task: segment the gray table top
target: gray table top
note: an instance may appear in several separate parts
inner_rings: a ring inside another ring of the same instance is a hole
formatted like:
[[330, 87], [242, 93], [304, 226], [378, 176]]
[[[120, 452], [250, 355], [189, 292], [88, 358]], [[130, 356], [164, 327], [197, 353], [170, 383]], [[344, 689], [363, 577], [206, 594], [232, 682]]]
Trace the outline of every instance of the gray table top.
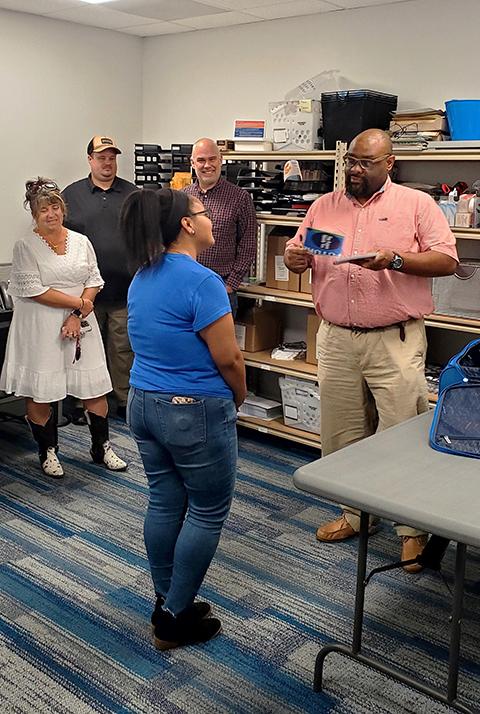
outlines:
[[480, 459], [438, 453], [428, 445], [428, 435], [433, 412], [429, 412], [363, 440], [300, 468], [295, 472], [294, 483], [301, 490], [338, 502], [347, 504], [391, 520], [398, 521], [459, 542], [480, 547]]

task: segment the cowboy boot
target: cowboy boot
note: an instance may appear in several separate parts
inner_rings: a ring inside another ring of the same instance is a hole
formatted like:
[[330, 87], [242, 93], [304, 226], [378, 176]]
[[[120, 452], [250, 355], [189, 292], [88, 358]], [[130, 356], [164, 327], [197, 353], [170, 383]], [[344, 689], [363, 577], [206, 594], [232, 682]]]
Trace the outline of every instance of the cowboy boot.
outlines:
[[26, 416], [25, 418], [31, 430], [33, 437], [37, 443], [39, 448], [39, 456], [41, 467], [45, 475], [58, 479], [64, 477], [64, 472], [60, 462], [57, 456], [58, 448], [58, 438], [57, 425], [52, 411], [50, 411], [50, 415], [45, 425], [41, 425], [33, 422]]
[[118, 457], [115, 453], [109, 441], [109, 434], [108, 417], [102, 417], [89, 411], [85, 411], [85, 415], [92, 439], [92, 446], [90, 451], [92, 458], [95, 463], [104, 465], [108, 469], [114, 471], [125, 471], [127, 467], [127, 463]]

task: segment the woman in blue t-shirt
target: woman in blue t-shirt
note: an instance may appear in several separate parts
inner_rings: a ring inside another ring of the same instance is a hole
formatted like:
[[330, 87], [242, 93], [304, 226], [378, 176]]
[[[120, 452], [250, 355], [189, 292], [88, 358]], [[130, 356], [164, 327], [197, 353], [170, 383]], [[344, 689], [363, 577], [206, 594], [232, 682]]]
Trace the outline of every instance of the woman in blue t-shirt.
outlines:
[[149, 500], [144, 529], [145, 543], [157, 599], [152, 619], [155, 646], [162, 650], [209, 640], [221, 631], [220, 620], [208, 617], [212, 609], [208, 603], [194, 601], [217, 547], [222, 527], [230, 508], [235, 479], [237, 454], [236, 413], [246, 394], [244, 361], [235, 339], [233, 319], [225, 286], [220, 276], [196, 262], [197, 255], [213, 244], [212, 225], [208, 212], [199, 200], [182, 192], [164, 189], [134, 191], [126, 200], [122, 211], [121, 222], [130, 262], [137, 271], [128, 292], [128, 332], [135, 357], [131, 373], [127, 420], [140, 452], [149, 484]]

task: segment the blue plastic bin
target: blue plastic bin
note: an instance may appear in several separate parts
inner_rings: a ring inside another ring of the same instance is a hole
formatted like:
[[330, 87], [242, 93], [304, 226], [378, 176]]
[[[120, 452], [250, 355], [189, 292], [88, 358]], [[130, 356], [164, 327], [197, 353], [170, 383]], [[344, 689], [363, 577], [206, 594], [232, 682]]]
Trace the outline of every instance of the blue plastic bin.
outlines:
[[462, 100], [450, 100], [445, 103], [451, 137], [452, 140], [480, 140], [480, 99]]

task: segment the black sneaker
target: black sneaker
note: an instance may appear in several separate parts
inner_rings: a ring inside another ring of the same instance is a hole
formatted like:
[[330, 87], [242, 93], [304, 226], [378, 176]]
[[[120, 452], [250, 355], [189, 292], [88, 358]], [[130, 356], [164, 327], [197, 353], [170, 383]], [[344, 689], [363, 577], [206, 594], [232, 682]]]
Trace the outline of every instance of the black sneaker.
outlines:
[[221, 621], [215, 618], [194, 619], [188, 611], [181, 612], [176, 617], [161, 609], [158, 614], [157, 621], [154, 630], [153, 642], [155, 647], [162, 651], [184, 646], [202, 643], [206, 642], [220, 634], [222, 630]]
[[[184, 614], [193, 618], [199, 620], [209, 617], [213, 610], [208, 602], [194, 602], [190, 607], [183, 611]], [[151, 616], [151, 620], [152, 628], [155, 628], [160, 612], [165, 601], [164, 596], [158, 596], [154, 610]]]

